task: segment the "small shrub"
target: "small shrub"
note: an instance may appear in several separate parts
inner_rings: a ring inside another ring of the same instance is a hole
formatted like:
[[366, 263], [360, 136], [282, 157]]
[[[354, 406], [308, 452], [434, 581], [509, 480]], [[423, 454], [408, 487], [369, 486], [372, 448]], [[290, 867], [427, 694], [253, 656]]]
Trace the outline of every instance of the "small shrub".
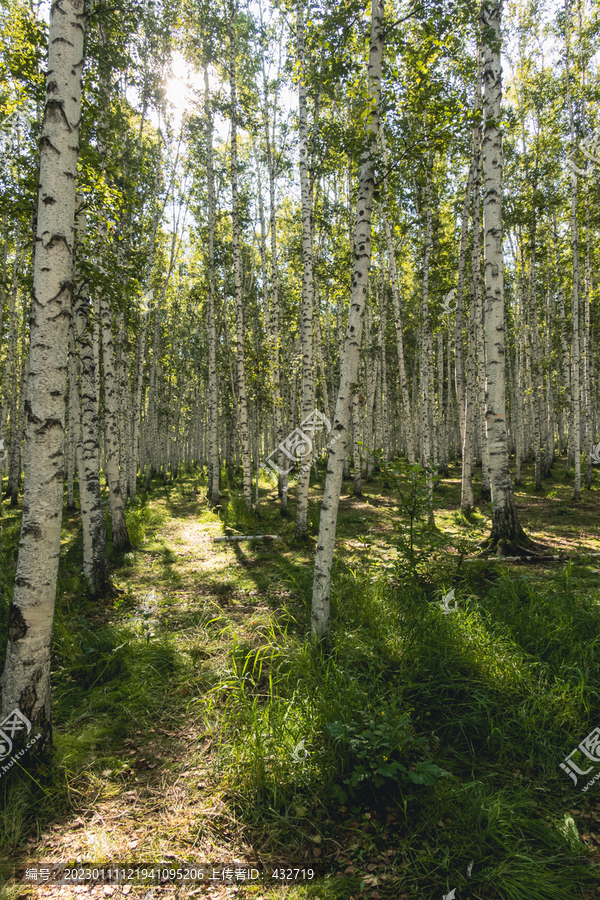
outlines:
[[339, 722], [328, 723], [327, 728], [332, 737], [339, 743], [341, 752], [345, 754], [348, 772], [341, 780], [343, 787], [338, 784], [333, 785], [331, 792], [334, 798], [344, 804], [349, 797], [356, 801], [367, 787], [375, 798], [381, 789], [393, 785], [419, 784], [430, 786], [443, 776], [451, 774], [436, 765], [430, 760], [416, 762], [409, 769], [409, 756], [412, 751], [425, 749], [426, 739], [413, 736], [410, 716], [397, 719], [378, 720], [371, 718], [366, 721], [347, 724]]

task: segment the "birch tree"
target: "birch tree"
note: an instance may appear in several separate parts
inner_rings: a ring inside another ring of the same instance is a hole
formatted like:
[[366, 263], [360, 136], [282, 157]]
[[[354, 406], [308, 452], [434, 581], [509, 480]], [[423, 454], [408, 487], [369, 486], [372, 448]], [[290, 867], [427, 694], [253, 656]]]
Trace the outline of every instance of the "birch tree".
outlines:
[[207, 64], [204, 72], [206, 132], [206, 163], [208, 198], [208, 298], [207, 309], [208, 343], [209, 417], [209, 500], [212, 505], [219, 504], [219, 477], [220, 473], [218, 439], [218, 380], [216, 347], [215, 298], [215, 282], [216, 272], [214, 247], [216, 208], [213, 157], [213, 122]]
[[231, 149], [231, 193], [232, 245], [234, 284], [236, 308], [236, 361], [238, 404], [238, 424], [240, 436], [242, 456], [244, 497], [248, 510], [252, 511], [252, 471], [251, 466], [245, 364], [244, 339], [244, 307], [240, 241], [241, 234], [239, 208], [237, 124], [237, 76], [235, 20], [237, 9], [237, 2], [230, 0], [229, 7], [229, 63], [230, 97]]
[[[60, 549], [65, 461], [65, 403], [69, 328], [72, 299], [75, 197], [81, 111], [81, 81], [84, 58], [84, 40], [88, 14], [85, 0], [55, 0], [50, 11], [45, 105], [39, 154], [39, 186], [30, 329], [30, 348], [26, 411], [23, 511], [15, 587], [8, 615], [8, 641], [5, 666], [1, 680], [1, 718], [18, 709], [42, 735], [36, 746], [37, 755], [50, 750], [52, 739], [50, 696], [50, 674], [53, 621]], [[25, 732], [15, 732], [12, 749], [24, 747]]]
[[[299, 167], [301, 196], [303, 274], [301, 316], [300, 326], [302, 349], [301, 415], [303, 422], [314, 410], [314, 388], [312, 368], [313, 360], [313, 330], [312, 326], [313, 312], [313, 248], [312, 225], [312, 188], [309, 181], [308, 166], [308, 122], [304, 38], [304, 15], [303, 0], [298, 0], [296, 23], [297, 54], [300, 71], [298, 81], [299, 125]], [[296, 539], [306, 539], [308, 535], [308, 498], [310, 475], [310, 466], [304, 464], [310, 456], [312, 448], [308, 442], [300, 445], [304, 450], [298, 485], [298, 495], [295, 534]]]
[[483, 157], [483, 219], [485, 274], [485, 305], [484, 312], [487, 374], [486, 407], [486, 422], [492, 502], [492, 529], [490, 537], [482, 544], [485, 550], [498, 549], [502, 555], [513, 555], [535, 549], [535, 545], [525, 534], [520, 524], [516, 507], [509, 466], [506, 423], [504, 318], [504, 273], [502, 203], [503, 182], [502, 169], [502, 134], [499, 126], [502, 91], [500, 47], [501, 0], [483, 0], [481, 11], [482, 40], [484, 48], [484, 91], [483, 104], [484, 118]]
[[380, 125], [379, 103], [381, 86], [384, 39], [384, 0], [372, 0], [368, 68], [368, 91], [369, 113], [366, 123], [366, 143], [361, 157], [354, 234], [354, 260], [348, 321], [345, 338], [341, 372], [332, 433], [337, 440], [330, 449], [321, 515], [314, 571], [311, 619], [311, 632], [314, 641], [328, 643], [330, 632], [330, 610], [331, 570], [334, 552], [338, 509], [343, 476], [344, 460], [348, 452], [348, 440], [353, 388], [357, 378], [372, 252], [372, 211], [375, 182], [374, 169]]

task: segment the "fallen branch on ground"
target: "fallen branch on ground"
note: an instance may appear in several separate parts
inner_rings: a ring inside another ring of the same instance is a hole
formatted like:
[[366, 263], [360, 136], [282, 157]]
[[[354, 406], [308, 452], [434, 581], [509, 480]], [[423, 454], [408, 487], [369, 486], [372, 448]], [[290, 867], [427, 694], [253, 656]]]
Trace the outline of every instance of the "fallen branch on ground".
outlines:
[[577, 553], [575, 554], [563, 551], [562, 555], [553, 555], [537, 556], [533, 555], [525, 556], [499, 556], [501, 555], [486, 557], [480, 556], [467, 558], [463, 558], [463, 562], [481, 561], [490, 562], [550, 562], [565, 561], [568, 559], [574, 560], [583, 559], [600, 556], [600, 553], [591, 552], [589, 553]]
[[503, 556], [492, 556], [488, 557], [478, 556], [463, 559], [463, 562], [471, 562], [475, 561], [484, 562], [509, 562], [513, 561], [518, 562], [524, 562], [528, 561], [539, 562], [553, 562], [561, 561], [561, 556], [513, 556], [509, 557]]
[[233, 542], [247, 540], [256, 540], [279, 541], [283, 539], [281, 537], [274, 535], [229, 535], [227, 536], [222, 536], [213, 538], [213, 542], [224, 542], [231, 541]]

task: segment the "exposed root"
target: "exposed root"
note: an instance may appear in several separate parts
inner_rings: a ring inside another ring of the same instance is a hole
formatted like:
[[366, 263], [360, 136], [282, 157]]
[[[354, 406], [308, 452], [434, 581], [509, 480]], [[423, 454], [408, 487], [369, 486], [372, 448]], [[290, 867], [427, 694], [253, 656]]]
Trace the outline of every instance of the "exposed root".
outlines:
[[499, 557], [533, 557], [548, 558], [548, 548], [535, 542], [522, 531], [517, 537], [510, 538], [499, 536], [491, 536], [481, 543], [482, 550], [476, 558], [487, 558], [492, 555]]

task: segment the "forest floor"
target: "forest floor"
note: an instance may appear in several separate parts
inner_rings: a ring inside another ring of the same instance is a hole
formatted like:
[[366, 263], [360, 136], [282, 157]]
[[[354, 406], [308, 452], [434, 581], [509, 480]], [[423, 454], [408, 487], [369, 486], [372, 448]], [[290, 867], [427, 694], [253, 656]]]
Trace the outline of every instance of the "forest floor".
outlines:
[[[262, 483], [260, 520], [246, 513], [239, 483], [224, 486], [222, 507], [210, 512], [205, 497], [207, 476], [188, 474], [166, 486], [158, 481], [128, 507], [127, 520], [135, 550], [112, 557], [117, 598], [94, 604], [86, 599], [81, 569], [81, 525], [78, 513], [66, 511], [54, 635], [53, 702], [55, 763], [0, 780], [0, 896], [9, 900], [33, 897], [221, 897], [305, 900], [479, 900], [570, 900], [600, 897], [600, 784], [583, 793], [558, 766], [600, 722], [600, 558], [581, 555], [600, 552], [598, 476], [576, 504], [561, 460], [536, 494], [529, 465], [515, 494], [526, 532], [562, 559], [535, 565], [470, 559], [489, 530], [491, 506], [480, 502], [469, 523], [459, 514], [460, 469], [453, 466], [435, 494], [435, 532], [418, 524], [416, 573], [411, 575], [403, 548], [407, 525], [393, 493], [377, 477], [356, 496], [347, 481], [340, 509], [332, 594], [333, 649], [325, 656], [311, 650], [309, 639], [313, 559], [324, 475], [310, 493], [310, 540], [300, 544], [293, 539], [295, 505], [291, 494], [289, 519], [280, 518], [274, 486]], [[63, 862], [83, 868], [209, 865], [218, 877], [202, 882], [52, 885], [10, 881], [12, 866], [24, 869]], [[2, 522], [4, 605], [0, 609], [0, 649], [6, 644], [6, 621], [17, 557], [20, 510], [4, 507]], [[279, 534], [281, 542], [212, 543], [223, 533]], [[267, 872], [261, 883], [222, 879], [224, 866]], [[454, 606], [443, 609], [442, 598], [454, 588]], [[291, 869], [299, 869], [299, 882], [287, 882]]]

